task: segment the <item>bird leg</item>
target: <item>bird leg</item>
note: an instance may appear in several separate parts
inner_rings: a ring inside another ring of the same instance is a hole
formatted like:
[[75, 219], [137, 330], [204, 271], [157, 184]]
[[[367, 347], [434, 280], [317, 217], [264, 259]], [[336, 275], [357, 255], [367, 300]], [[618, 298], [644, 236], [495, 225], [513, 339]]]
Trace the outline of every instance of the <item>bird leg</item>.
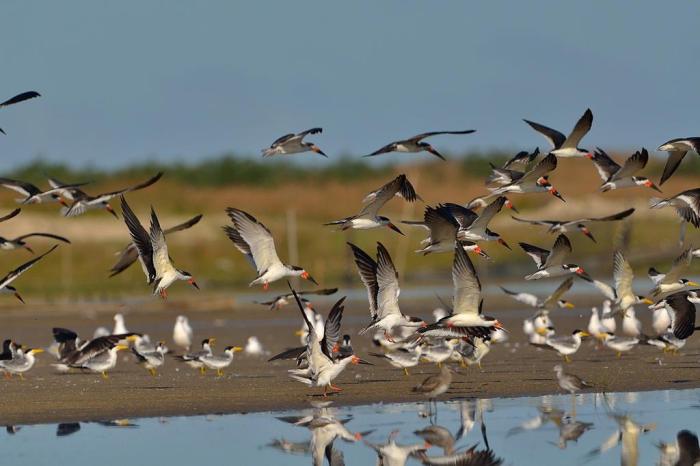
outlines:
[[25, 380], [23, 375], [21, 372], [18, 374], [20, 379], [23, 380]]
[[154, 368], [150, 368], [148, 369], [150, 374], [151, 374], [151, 376], [155, 377], [157, 374], [156, 370]]
[[8, 372], [4, 372], [3, 374], [5, 379], [10, 379], [12, 378], [12, 374]]
[[206, 372], [206, 368], [205, 366], [201, 366], [200, 369], [200, 375], [203, 376], [204, 376]]
[[263, 290], [266, 291], [268, 290], [270, 285], [269, 286], [269, 282], [265, 281], [263, 284]]
[[409, 369], [405, 367], [403, 368], [405, 376], [409, 376], [410, 375], [408, 370]]
[[217, 375], [218, 377], [222, 377], [224, 374], [224, 373], [223, 369], [217, 369]]
[[564, 359], [566, 363], [571, 363], [571, 360], [568, 355], [564, 355]]
[[442, 362], [438, 362], [436, 363], [437, 367], [441, 369], [442, 367]]
[[618, 351], [617, 354], [617, 358], [621, 358], [622, 354], [622, 352]]
[[167, 290], [165, 289], [161, 289], [159, 293], [161, 298], [165, 300], [166, 298], [167, 300]]
[[384, 335], [385, 339], [390, 342], [393, 343], [395, 343], [395, 341], [391, 335], [385, 330]]
[[102, 371], [101, 375], [104, 380], [105, 378], [105, 380], [109, 379], [109, 378], [108, 374], [104, 371]]

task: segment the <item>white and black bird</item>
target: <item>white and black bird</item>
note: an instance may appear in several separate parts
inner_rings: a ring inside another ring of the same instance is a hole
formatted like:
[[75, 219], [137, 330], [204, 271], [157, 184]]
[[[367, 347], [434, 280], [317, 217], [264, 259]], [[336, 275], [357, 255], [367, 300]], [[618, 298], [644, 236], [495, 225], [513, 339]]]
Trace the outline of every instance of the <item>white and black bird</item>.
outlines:
[[606, 152], [598, 147], [591, 159], [595, 165], [600, 176], [603, 182], [599, 189], [603, 192], [619, 189], [640, 186], [646, 187], [661, 192], [661, 191], [649, 178], [634, 175], [645, 167], [649, 158], [647, 150], [643, 147], [641, 151], [637, 151], [627, 159], [622, 166], [615, 162]]
[[132, 352], [136, 357], [139, 363], [141, 363], [149, 372], [153, 376], [157, 376], [157, 369], [165, 363], [165, 354], [167, 353], [168, 349], [162, 341], [156, 344], [154, 348], [150, 348], [146, 351], [140, 350], [135, 346], [131, 348]]
[[597, 242], [587, 225], [588, 223], [618, 221], [622, 220], [630, 216], [636, 209], [631, 208], [605, 217], [595, 217], [583, 218], [572, 220], [533, 220], [525, 219], [514, 216], [511, 217], [517, 221], [534, 225], [543, 226], [547, 227], [547, 233], [566, 233], [577, 230], [593, 241]]
[[468, 225], [460, 225], [456, 233], [456, 238], [460, 241], [474, 243], [482, 241], [495, 241], [510, 250], [510, 246], [502, 239], [501, 235], [489, 229], [488, 225], [499, 211], [500, 212], [506, 201], [506, 197], [500, 196], [492, 202]]
[[551, 251], [546, 250], [523, 242], [519, 243], [520, 247], [532, 258], [539, 270], [524, 277], [527, 280], [535, 280], [543, 278], [547, 278], [564, 276], [570, 274], [575, 274], [585, 280], [591, 282], [592, 280], [580, 265], [565, 262], [572, 251], [571, 243], [566, 235], [560, 234], [556, 239]]
[[69, 239], [55, 234], [37, 232], [25, 234], [14, 238], [7, 238], [0, 236], [0, 250], [10, 251], [20, 249], [25, 249], [34, 255], [33, 249], [27, 244], [26, 239], [32, 237], [40, 237], [47, 238], [63, 242], [69, 244], [71, 243]]
[[454, 290], [452, 310], [451, 314], [434, 323], [423, 326], [416, 331], [426, 337], [442, 337], [461, 338], [488, 337], [492, 331], [503, 328], [502, 324], [494, 317], [484, 316], [481, 309], [483, 301], [481, 294], [482, 287], [476, 271], [466, 252], [460, 247], [456, 247], [454, 255], [452, 270], [452, 277]]
[[407, 178], [405, 174], [401, 174], [394, 179], [377, 190], [368, 194], [363, 201], [366, 204], [359, 214], [323, 224], [327, 226], [332, 225], [338, 225], [342, 230], [353, 229], [370, 229], [385, 226], [403, 235], [403, 233], [393, 224], [389, 218], [379, 215], [379, 211], [385, 204], [396, 196], [400, 197], [409, 202], [414, 202], [420, 199], [413, 186]]
[[216, 339], [214, 338], [207, 338], [201, 341], [201, 349], [196, 351], [189, 352], [175, 357], [177, 359], [185, 363], [189, 366], [195, 369], [198, 369], [203, 376], [206, 372], [206, 368], [200, 359], [201, 357], [213, 354], [212, 347], [214, 346]]
[[56, 202], [62, 204], [65, 208], [69, 207], [63, 198], [74, 189], [77, 189], [87, 183], [71, 184], [58, 184], [45, 191], [31, 183], [8, 178], [0, 178], [0, 186], [15, 191], [24, 197], [16, 200], [16, 202], [22, 204], [39, 204], [43, 203]]
[[[484, 201], [491, 197], [493, 197], [508, 193], [513, 193], [517, 194], [547, 192], [564, 202], [565, 200], [554, 186], [549, 182], [549, 173], [556, 169], [557, 165], [557, 159], [555, 155], [550, 154], [541, 160], [530, 170], [526, 172], [520, 177], [512, 182], [495, 188], [489, 188], [490, 194], [481, 198], [476, 198], [480, 201]], [[475, 200], [466, 207], [471, 207]]]
[[671, 327], [674, 337], [683, 340], [688, 338], [696, 331], [696, 308], [695, 303], [699, 302], [697, 292], [693, 291], [683, 291], [667, 296], [664, 300], [665, 306], [671, 317]]
[[693, 257], [691, 253], [692, 249], [686, 249], [674, 260], [670, 270], [665, 274], [661, 274], [653, 267], [649, 269], [649, 274], [654, 282], [655, 286], [650, 292], [650, 296], [655, 299], [659, 299], [669, 294], [684, 290], [690, 287], [696, 287], [700, 286], [698, 283], [683, 277], [683, 276], [689, 268]]
[[[485, 182], [486, 185], [494, 184], [500, 186], [510, 184], [523, 176], [527, 172], [526, 167], [538, 157], [539, 153], [539, 148], [537, 148], [531, 154], [526, 151], [522, 151], [518, 153], [512, 158], [505, 162], [501, 168], [495, 166], [493, 163], [489, 162], [492, 172], [487, 178]], [[515, 170], [515, 166], [522, 166], [522, 170]]]
[[122, 340], [132, 341], [136, 340], [136, 334], [128, 334], [112, 335], [96, 338], [87, 342], [80, 342], [75, 333], [70, 331], [64, 332], [64, 329], [54, 329], [54, 338], [64, 346], [59, 351], [59, 362], [53, 365], [58, 369], [65, 372], [72, 368], [85, 369], [102, 374], [102, 378], [108, 378], [107, 372], [115, 367], [117, 362], [117, 352], [130, 348], [126, 345], [120, 344]]
[[433, 136], [446, 134], [461, 135], [474, 133], [476, 130], [464, 130], [462, 131], [440, 131], [428, 132], [417, 135], [407, 139], [395, 141], [388, 144], [370, 154], [363, 157], [369, 157], [392, 152], [411, 153], [416, 153], [425, 151], [443, 160], [446, 160], [444, 156], [439, 153], [433, 146], [428, 143], [422, 141], [422, 139]]
[[671, 177], [678, 167], [688, 151], [694, 151], [700, 155], [700, 137], [689, 137], [685, 138], [676, 138], [668, 141], [659, 146], [657, 150], [669, 152], [667, 161], [661, 178], [659, 184], [661, 185]]
[[163, 299], [167, 298], [167, 288], [176, 281], [181, 280], [186, 281], [195, 288], [200, 289], [192, 275], [188, 272], [175, 268], [168, 252], [168, 248], [164, 234], [154, 210], [151, 206], [150, 232], [146, 231], [128, 204], [125, 198], [121, 195], [121, 204], [123, 216], [133, 241], [137, 248], [141, 265], [149, 285], [153, 285], [153, 294], [159, 294]]
[[588, 150], [577, 147], [584, 136], [590, 131], [593, 120], [593, 115], [590, 109], [587, 109], [577, 122], [570, 134], [567, 136], [558, 131], [540, 124], [524, 119], [527, 124], [536, 131], [543, 135], [550, 143], [554, 147], [549, 152], [559, 157], [590, 157], [592, 154]]
[[591, 336], [587, 332], [577, 329], [572, 332], [571, 335], [556, 336], [552, 335], [546, 338], [545, 344], [558, 352], [562, 356], [563, 356], [566, 362], [570, 362], [570, 356], [578, 351], [581, 345], [583, 337]]
[[234, 225], [222, 227], [225, 233], [239, 251], [244, 254], [250, 263], [254, 267], [258, 274], [257, 278], [251, 282], [248, 286], [262, 285], [264, 290], [268, 289], [270, 283], [286, 277], [300, 277], [317, 285], [319, 285], [303, 267], [282, 263], [277, 254], [273, 236], [268, 228], [251, 215], [239, 209], [227, 207], [226, 211]]
[[21, 275], [32, 267], [46, 256], [55, 250], [59, 246], [55, 245], [44, 253], [24, 263], [10, 272], [0, 280], [0, 293], [7, 294], [12, 294], [23, 303], [25, 302], [15, 287], [10, 284], [17, 279]]
[[545, 309], [550, 311], [559, 308], [571, 308], [575, 307], [572, 303], [562, 298], [565, 293], [569, 291], [573, 284], [573, 277], [568, 277], [558, 286], [556, 290], [544, 299], [540, 299], [534, 294], [523, 292], [515, 292], [507, 289], [501, 286], [501, 289], [515, 300], [519, 302], [538, 309]]
[[164, 172], [159, 172], [154, 176], [143, 182], [133, 186], [119, 190], [100, 194], [94, 196], [90, 195], [79, 189], [70, 189], [71, 195], [74, 201], [69, 207], [62, 209], [63, 215], [67, 217], [73, 217], [81, 215], [91, 210], [100, 209], [106, 210], [118, 219], [117, 214], [108, 202], [117, 196], [122, 196], [126, 193], [146, 188], [157, 182], [162, 176]]
[[387, 338], [391, 338], [392, 331], [396, 328], [404, 327], [416, 328], [426, 324], [422, 321], [405, 315], [401, 312], [398, 301], [400, 289], [398, 280], [399, 276], [389, 253], [382, 243], [377, 242], [377, 260], [372, 259], [368, 254], [352, 243], [347, 243], [352, 251], [360, 277], [368, 292], [369, 306], [371, 321], [359, 334], [372, 330], [383, 330]]
[[323, 130], [319, 127], [315, 127], [299, 133], [290, 133], [280, 137], [272, 143], [270, 147], [262, 150], [263, 157], [268, 157], [277, 155], [301, 153], [311, 151], [326, 157], [328, 156], [315, 144], [310, 142], [305, 142], [304, 139], [307, 135], [321, 134]]
[[[109, 278], [113, 277], [129, 268], [133, 263], [137, 261], [139, 257], [138, 250], [135, 243], [131, 242], [120, 252], [118, 253], [119, 257], [116, 264], [111, 268]], [[203, 215], [201, 214], [192, 218], [185, 222], [164, 230], [163, 233], [166, 236], [173, 233], [186, 230], [197, 224], [201, 219]]]
[[660, 198], [650, 198], [649, 205], [651, 209], [658, 209], [670, 206], [674, 208], [681, 219], [691, 224], [696, 228], [700, 228], [700, 188], [696, 188], [681, 192], [671, 197], [662, 199]]
[[22, 379], [25, 377], [22, 375], [32, 369], [36, 361], [35, 355], [42, 353], [44, 350], [40, 348], [29, 348], [25, 349], [17, 348], [16, 352], [10, 359], [4, 360], [0, 360], [0, 369], [10, 376], [15, 375], [19, 375]]
[[[293, 302], [293, 293], [287, 293], [285, 294], [279, 295], [270, 300], [262, 302], [256, 302], [256, 304], [267, 306], [269, 306], [269, 310], [274, 311], [279, 310]], [[303, 303], [308, 303], [311, 301], [303, 297], [306, 296], [326, 296], [334, 294], [338, 291], [338, 288], [331, 288], [327, 289], [323, 289], [302, 291], [297, 292], [300, 298]]]
[[[3, 108], [9, 106], [41, 96], [42, 95], [35, 91], [26, 91], [28, 92], [23, 92], [12, 97], [6, 100], [0, 104], [0, 108]], [[6, 134], [4, 130], [0, 127], [0, 133]]]

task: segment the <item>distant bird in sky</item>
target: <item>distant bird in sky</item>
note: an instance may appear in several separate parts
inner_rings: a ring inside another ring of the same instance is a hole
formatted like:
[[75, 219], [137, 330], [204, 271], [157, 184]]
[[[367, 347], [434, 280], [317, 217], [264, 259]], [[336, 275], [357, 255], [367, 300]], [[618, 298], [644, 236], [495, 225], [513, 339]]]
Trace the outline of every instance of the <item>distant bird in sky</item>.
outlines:
[[123, 195], [121, 201], [122, 213], [132, 239], [138, 250], [139, 258], [148, 284], [153, 286], [153, 293], [160, 295], [163, 299], [167, 298], [167, 288], [178, 280], [186, 281], [195, 288], [199, 288], [193, 276], [188, 272], [175, 268], [169, 254], [167, 244], [157, 216], [153, 208], [151, 208], [151, 215], [150, 232], [147, 232], [131, 209]]
[[430, 143], [422, 142], [422, 139], [433, 136], [446, 134], [459, 135], [474, 133], [476, 130], [464, 130], [462, 131], [440, 131], [428, 132], [417, 135], [410, 138], [396, 141], [390, 143], [370, 154], [363, 156], [366, 157], [370, 157], [392, 152], [415, 153], [425, 151], [443, 160], [446, 160], [444, 156], [439, 153]]
[[592, 157], [591, 152], [586, 149], [577, 147], [581, 140], [591, 129], [593, 119], [593, 115], [590, 109], [587, 109], [577, 122], [570, 134], [567, 136], [558, 131], [535, 122], [524, 119], [528, 125], [541, 134], [552, 144], [553, 149], [549, 152], [559, 157]]
[[586, 225], [587, 223], [600, 222], [618, 221], [628, 217], [636, 210], [632, 208], [604, 217], [597, 217], [583, 218], [572, 220], [530, 220], [512, 216], [513, 220], [534, 225], [546, 226], [548, 233], [566, 233], [575, 229], [579, 231], [594, 242], [596, 242], [595, 238]]
[[659, 184], [661, 185], [671, 177], [677, 169], [683, 159], [688, 151], [694, 151], [700, 155], [700, 137], [689, 137], [687, 138], [680, 138], [672, 139], [659, 146], [657, 150], [669, 152], [667, 161], [661, 178]]
[[93, 196], [87, 194], [81, 190], [77, 189], [70, 189], [74, 202], [70, 207], [64, 208], [62, 210], [63, 215], [67, 217], [72, 217], [81, 215], [90, 210], [99, 209], [104, 209], [111, 213], [115, 218], [119, 218], [108, 202], [114, 198], [130, 192], [143, 189], [152, 185], [158, 181], [162, 176], [164, 172], [160, 172], [144, 182], [138, 184], [130, 187], [108, 193], [104, 193]]
[[269, 229], [250, 214], [239, 209], [227, 207], [226, 211], [234, 225], [223, 227], [225, 233], [239, 251], [243, 253], [256, 270], [258, 274], [257, 278], [251, 282], [249, 286], [262, 285], [264, 290], [268, 289], [270, 283], [286, 277], [300, 277], [317, 285], [319, 285], [303, 267], [282, 263], [277, 254], [273, 236]]
[[[131, 266], [134, 262], [138, 260], [138, 250], [134, 242], [130, 242], [119, 254], [119, 258], [117, 262], [110, 270], [110, 278], [119, 274]], [[186, 230], [197, 224], [201, 219], [203, 215], [199, 214], [185, 222], [164, 230], [163, 232], [165, 236], [177, 232]]]
[[409, 202], [414, 202], [420, 199], [413, 186], [407, 178], [405, 174], [401, 174], [394, 179], [377, 190], [368, 194], [363, 201], [366, 204], [359, 214], [335, 221], [324, 224], [325, 226], [338, 225], [342, 230], [353, 229], [370, 229], [385, 226], [403, 235], [403, 233], [387, 217], [379, 215], [379, 210], [388, 202], [396, 196], [400, 197]]
[[[0, 104], [0, 108], [6, 107], [12, 105], [31, 99], [42, 96], [38, 92], [34, 91], [28, 91], [16, 95], [6, 100]], [[6, 134], [4, 130], [0, 127], [0, 133]]]
[[311, 151], [319, 154], [327, 158], [327, 156], [320, 148], [313, 143], [309, 142], [304, 142], [303, 140], [307, 135], [320, 134], [323, 130], [319, 127], [315, 127], [299, 133], [290, 133], [282, 136], [273, 142], [269, 148], [262, 150], [263, 157], [268, 157], [276, 155], [301, 153]]

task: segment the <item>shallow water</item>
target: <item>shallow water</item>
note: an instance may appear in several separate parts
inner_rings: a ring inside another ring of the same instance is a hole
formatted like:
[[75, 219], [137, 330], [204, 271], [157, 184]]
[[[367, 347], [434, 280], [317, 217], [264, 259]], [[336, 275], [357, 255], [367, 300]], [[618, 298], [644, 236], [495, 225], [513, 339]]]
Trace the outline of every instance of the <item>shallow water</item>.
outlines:
[[[498, 399], [472, 399], [438, 403], [436, 414], [428, 416], [426, 404], [376, 405], [344, 408], [318, 407], [302, 411], [132, 420], [107, 424], [91, 423], [8, 427], [3, 443], [3, 464], [24, 465], [63, 464], [80, 465], [145, 464], [190, 465], [205, 462], [212, 464], [272, 464], [305, 465], [313, 463], [309, 452], [287, 453], [272, 445], [279, 440], [294, 442], [303, 451], [312, 436], [311, 429], [278, 418], [314, 415], [327, 419], [348, 420], [345, 425], [350, 433], [363, 432], [365, 441], [376, 444], [385, 443], [390, 432], [398, 431], [396, 441], [400, 444], [423, 443], [413, 432], [434, 423], [446, 427], [454, 437], [462, 429], [462, 436], [454, 443], [458, 451], [477, 444], [477, 449], [485, 449], [487, 444], [504, 465], [581, 464], [659, 464], [661, 453], [657, 445], [661, 442], [674, 444], [678, 432], [685, 429], [695, 432], [700, 428], [700, 390], [684, 390], [635, 393], [591, 394], [576, 397], [574, 421], [572, 397], [562, 396]], [[348, 442], [336, 439], [332, 447], [341, 452], [347, 465], [376, 465], [376, 453], [362, 441]], [[565, 439], [561, 436], [572, 429], [575, 422], [581, 423], [579, 439]], [[427, 452], [429, 456], [442, 456], [442, 449], [433, 445]], [[610, 447], [605, 451], [598, 451], [606, 441]], [[409, 459], [408, 464], [421, 464], [415, 459]], [[623, 440], [612, 446], [619, 436]]]

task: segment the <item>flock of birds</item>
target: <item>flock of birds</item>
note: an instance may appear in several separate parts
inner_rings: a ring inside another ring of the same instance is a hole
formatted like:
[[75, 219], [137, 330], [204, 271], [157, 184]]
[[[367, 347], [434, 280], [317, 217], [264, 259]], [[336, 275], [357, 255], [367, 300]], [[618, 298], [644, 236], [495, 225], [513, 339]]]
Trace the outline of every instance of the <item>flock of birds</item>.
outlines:
[[[402, 235], [398, 223], [426, 230], [427, 234], [416, 253], [453, 253], [452, 277], [454, 293], [451, 305], [432, 322], [402, 313], [399, 301], [399, 275], [386, 247], [378, 242], [375, 251], [366, 251], [351, 243], [347, 243], [368, 296], [370, 320], [359, 334], [369, 334], [384, 351], [373, 355], [408, 374], [409, 369], [424, 361], [440, 364], [441, 370], [413, 388], [432, 400], [448, 390], [453, 372], [448, 363], [480, 364], [492, 345], [509, 338], [501, 322], [483, 309], [482, 285], [470, 254], [488, 258], [484, 243], [495, 242], [510, 250], [511, 246], [488, 225], [504, 207], [518, 213], [512, 198], [524, 193], [547, 193], [565, 202], [563, 194], [550, 183], [550, 176], [564, 158], [590, 159], [601, 177], [601, 192], [638, 187], [661, 191], [648, 177], [639, 175], [650, 159], [647, 149], [641, 149], [619, 164], [600, 148], [592, 151], [578, 146], [592, 126], [593, 114], [587, 109], [568, 135], [529, 120], [524, 121], [547, 139], [552, 147], [545, 153], [522, 151], [493, 171], [486, 180], [489, 192], [463, 205], [449, 203], [426, 205], [422, 220], [393, 221], [379, 212], [395, 196], [412, 203], [422, 199], [403, 173], [366, 196], [358, 213], [325, 224], [340, 230], [366, 230], [386, 227]], [[605, 216], [562, 220], [528, 219], [515, 215], [512, 219], [539, 227], [558, 235], [550, 249], [521, 242], [518, 246], [533, 259], [534, 267], [524, 280], [564, 279], [554, 293], [544, 298], [503, 288], [504, 293], [536, 311], [522, 327], [531, 345], [556, 351], [568, 362], [581, 346], [582, 339], [590, 335], [619, 355], [642, 343], [657, 346], [665, 351], [678, 351], [695, 330], [695, 304], [700, 301], [695, 282], [685, 277], [693, 257], [700, 257], [700, 249], [685, 248], [665, 275], [652, 267], [648, 273], [655, 287], [645, 296], [634, 293], [634, 276], [624, 241], [613, 252], [613, 285], [591, 277], [581, 266], [569, 260], [573, 249], [567, 234], [578, 231], [595, 242], [590, 226], [598, 222], [620, 222], [635, 214], [632, 208]], [[0, 186], [20, 193], [19, 204], [60, 203], [62, 216], [75, 217], [100, 208], [119, 218], [109, 202], [119, 197], [121, 212], [131, 240], [111, 270], [113, 277], [138, 260], [152, 292], [166, 300], [168, 288], [179, 280], [198, 288], [192, 273], [176, 268], [167, 248], [167, 235], [193, 227], [202, 216], [165, 230], [151, 207], [148, 230], [129, 206], [125, 194], [150, 187], [164, 175], [159, 172], [144, 182], [108, 193], [87, 194], [84, 182], [68, 183], [49, 177], [47, 190], [23, 181], [0, 177]], [[297, 291], [290, 288], [290, 292], [263, 303], [276, 310], [295, 300], [302, 320], [301, 344], [270, 359], [295, 360], [297, 367], [289, 370], [290, 377], [311, 387], [323, 387], [323, 393], [341, 390], [332, 383], [349, 364], [371, 364], [354, 353], [349, 336], [342, 336], [341, 325], [345, 298], [338, 299], [324, 320], [307, 299], [315, 294], [331, 294], [337, 290]], [[116, 365], [116, 352], [130, 348], [153, 374], [162, 363], [168, 350], [163, 343], [153, 344], [143, 334], [118, 331], [84, 340], [71, 330], [56, 328], [54, 334], [59, 370], [86, 369], [105, 374]], [[255, 269], [255, 277], [250, 284], [267, 290], [272, 282], [297, 277], [318, 284], [304, 267], [283, 263], [276, 250], [273, 232], [251, 213], [232, 207], [226, 210], [230, 223], [223, 227], [224, 233]], [[601, 313], [594, 307], [586, 330], [576, 330], [570, 335], [558, 335], [549, 313], [556, 308], [572, 307], [563, 297], [575, 279], [584, 280], [605, 296]], [[650, 209], [673, 208], [681, 219], [681, 244], [687, 223], [700, 228], [700, 187], [665, 198], [650, 198]], [[188, 351], [179, 357], [197, 369], [209, 368], [221, 373], [241, 347], [227, 347], [222, 355], [213, 355], [210, 340], [203, 340], [201, 348], [191, 353], [191, 340], [181, 346]], [[391, 152], [409, 153], [426, 152], [444, 160], [444, 156], [423, 139], [440, 135], [467, 135], [475, 130], [429, 132], [389, 143], [367, 156], [377, 156]], [[322, 133], [321, 127], [283, 136], [262, 152], [264, 157], [310, 152], [328, 156], [314, 143], [304, 141], [307, 136]], [[32, 367], [39, 348], [25, 348], [8, 339], [0, 356], [0, 368], [8, 374], [22, 374]], [[659, 186], [671, 177], [687, 152], [700, 150], [700, 137], [671, 139], [657, 149], [670, 152]], [[10, 272], [0, 283], [0, 291], [22, 298], [11, 283], [58, 247], [53, 247]], [[38, 236], [69, 244], [70, 240], [50, 233], [36, 232], [13, 238], [0, 238], [0, 249], [24, 248], [33, 253], [27, 239]], [[562, 389], [574, 393], [585, 387], [585, 383], [559, 366], [555, 369]], [[653, 312], [653, 335], [643, 333], [634, 307], [646, 303]], [[35, 92], [22, 93], [0, 104], [0, 108], [40, 96]], [[0, 219], [5, 222], [20, 213], [18, 209]], [[616, 319], [621, 319], [621, 332], [617, 332]]]

